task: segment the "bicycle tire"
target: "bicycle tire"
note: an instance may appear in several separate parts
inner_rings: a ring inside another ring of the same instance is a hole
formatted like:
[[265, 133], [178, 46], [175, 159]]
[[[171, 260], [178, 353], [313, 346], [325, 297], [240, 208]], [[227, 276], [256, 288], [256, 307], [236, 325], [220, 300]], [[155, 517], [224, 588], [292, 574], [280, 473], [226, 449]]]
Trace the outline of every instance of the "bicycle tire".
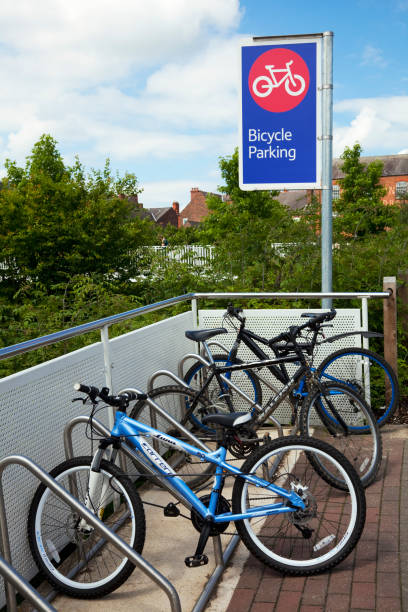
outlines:
[[[27, 528], [30, 548], [36, 564], [56, 589], [72, 597], [87, 599], [99, 598], [115, 590], [128, 578], [135, 568], [133, 563], [95, 530], [85, 533], [79, 529], [80, 516], [67, 504], [42, 483], [34, 495], [29, 511]], [[103, 479], [98, 486], [98, 493], [104, 493], [102, 500], [93, 500], [94, 509], [106, 525], [111, 527], [120, 523], [117, 532], [137, 553], [142, 553], [145, 537], [145, 518], [143, 506], [139, 494], [127, 476], [116, 465], [104, 460], [101, 463], [101, 475]], [[83, 503], [87, 494], [87, 486], [92, 456], [81, 456], [64, 462], [54, 468], [49, 474], [68, 490], [74, 479], [77, 488], [75, 496]], [[101, 546], [95, 555], [90, 552], [97, 546]], [[118, 505], [118, 493], [121, 503]], [[106, 490], [101, 488], [106, 483]]]
[[[336, 382], [343, 382], [361, 393], [374, 412], [380, 427], [389, 421], [393, 416], [399, 404], [399, 387], [397, 378], [394, 371], [388, 362], [380, 355], [367, 349], [352, 347], [336, 351], [324, 359], [318, 367], [317, 371], [320, 379], [324, 382], [332, 380]], [[363, 359], [368, 358], [369, 364], [370, 388], [366, 390], [364, 362], [358, 363], [358, 357]]]
[[[260, 561], [282, 573], [296, 576], [317, 574], [330, 569], [346, 558], [357, 544], [364, 527], [366, 508], [364, 491], [359, 478], [349, 461], [335, 449], [324, 442], [305, 437], [289, 436], [271, 441], [258, 449], [246, 460], [241, 469], [243, 473], [254, 474], [285, 489], [297, 492], [306, 504], [306, 510], [244, 519], [235, 521], [238, 532], [244, 544]], [[283, 506], [288, 506], [287, 501], [269, 489], [253, 485], [238, 477], [233, 488], [232, 503], [233, 513], [242, 513], [259, 504], [275, 504], [283, 501]], [[314, 455], [331, 464], [333, 471], [337, 470], [348, 487], [343, 491], [334, 488], [314, 470], [307, 455]], [[271, 463], [274, 467], [270, 470]]]
[[[371, 409], [361, 396], [345, 384], [337, 383], [326, 383], [321, 385], [321, 389], [314, 388], [304, 401], [300, 412], [299, 423], [300, 430], [303, 435], [308, 435], [324, 440], [337, 448], [340, 452], [346, 456], [358, 473], [364, 487], [369, 486], [374, 480], [379, 470], [382, 458], [382, 442], [377, 421]], [[314, 466], [321, 476], [334, 486], [342, 489], [343, 483], [333, 478], [329, 471], [321, 463], [316, 463]], [[340, 423], [330, 411], [327, 396], [347, 426], [346, 434]]]
[[304, 78], [300, 75], [293, 75], [294, 82], [295, 81], [299, 81], [300, 83], [300, 88], [298, 89], [291, 89], [291, 83], [289, 78], [285, 80], [285, 89], [288, 94], [293, 96], [297, 96], [302, 94], [305, 88], [305, 82]]
[[[249, 370], [242, 370], [230, 374], [232, 382], [244, 391], [252, 400], [260, 405], [262, 404], [262, 391], [260, 383], [255, 373]], [[215, 412], [225, 412], [230, 410], [225, 400], [223, 400], [223, 393], [220, 389], [215, 376], [206, 392], [206, 401], [213, 406]], [[201, 362], [197, 362], [190, 367], [184, 378], [185, 382], [192, 388], [197, 391], [203, 387], [202, 376], [205, 376], [207, 369]], [[232, 406], [234, 412], [246, 412], [251, 406], [238, 396], [232, 389], [228, 389], [228, 396], [231, 400]], [[190, 420], [193, 426], [201, 428], [205, 431], [214, 431], [202, 424], [197, 412], [190, 414]], [[228, 356], [224, 354], [217, 354], [213, 356], [214, 362], [224, 366], [228, 361]], [[233, 364], [239, 364], [244, 362], [236, 357]]]
[[[214, 474], [216, 468], [215, 464], [200, 461], [194, 458], [194, 462], [184, 453], [174, 450], [170, 456], [165, 459], [192, 489], [202, 485]], [[175, 385], [168, 385], [154, 389], [149, 393], [149, 397], [180, 422], [184, 422], [183, 415], [186, 406], [195, 399], [196, 395], [194, 391]], [[140, 400], [134, 406], [130, 413], [130, 418], [150, 424], [150, 407], [145, 400]], [[211, 408], [207, 406], [204, 399], [199, 399], [196, 410], [201, 412], [203, 416], [211, 413]], [[161, 416], [160, 429], [164, 431], [169, 430], [169, 424]], [[205, 439], [205, 444], [211, 446], [216, 446], [215, 436], [211, 436], [213, 440]], [[181, 437], [180, 433], [172, 429], [170, 433], [175, 437]], [[184, 425], [187, 429], [191, 428], [191, 424], [188, 420]], [[143, 414], [146, 410], [148, 414]]]

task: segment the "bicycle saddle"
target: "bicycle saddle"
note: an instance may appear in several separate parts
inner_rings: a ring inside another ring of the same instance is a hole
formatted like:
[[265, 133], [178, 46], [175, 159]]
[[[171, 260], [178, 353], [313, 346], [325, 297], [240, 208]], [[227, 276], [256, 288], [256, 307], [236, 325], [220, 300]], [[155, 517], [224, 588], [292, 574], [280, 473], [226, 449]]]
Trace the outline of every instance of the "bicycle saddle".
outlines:
[[197, 342], [204, 341], [216, 335], [228, 333], [227, 329], [223, 328], [216, 328], [214, 329], [197, 330], [185, 331], [185, 335], [187, 338]]
[[217, 424], [227, 428], [231, 428], [239, 426], [252, 420], [252, 415], [248, 412], [244, 413], [240, 412], [234, 412], [227, 414], [215, 414], [207, 415], [202, 418], [202, 423], [205, 424], [209, 423], [212, 424]]

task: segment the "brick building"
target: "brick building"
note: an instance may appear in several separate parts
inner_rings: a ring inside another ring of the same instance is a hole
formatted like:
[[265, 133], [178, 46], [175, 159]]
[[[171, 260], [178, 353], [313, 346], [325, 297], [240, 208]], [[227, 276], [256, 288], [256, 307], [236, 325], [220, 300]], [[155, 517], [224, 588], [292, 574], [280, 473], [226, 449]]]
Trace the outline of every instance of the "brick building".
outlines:
[[208, 210], [206, 202], [206, 197], [209, 195], [213, 195], [221, 199], [222, 196], [215, 194], [202, 191], [196, 187], [191, 189], [190, 201], [184, 209], [180, 212], [179, 219], [179, 227], [186, 226], [191, 226], [198, 225], [208, 214]]
[[[377, 160], [383, 162], [383, 168], [382, 175], [379, 182], [386, 188], [387, 192], [383, 198], [383, 202], [387, 204], [391, 204], [402, 197], [404, 193], [406, 198], [408, 195], [408, 154], [401, 154], [399, 155], [376, 156], [366, 157], [361, 157], [360, 160], [365, 165]], [[345, 176], [341, 171], [342, 159], [335, 159], [333, 163], [333, 199], [337, 199], [340, 195], [340, 187], [337, 181]]]
[[166, 207], [154, 208], [146, 209], [155, 223], [164, 227], [165, 227], [169, 224], [175, 227], [179, 226], [179, 202], [173, 202], [171, 207]]
[[[388, 190], [383, 198], [384, 203], [393, 203], [404, 196], [408, 198], [408, 154], [400, 154], [398, 155], [376, 156], [359, 157], [361, 162], [366, 165], [373, 161], [380, 160], [383, 164], [383, 171], [379, 182]], [[302, 208], [309, 202], [312, 192], [311, 190], [295, 190], [293, 191], [281, 192], [278, 198], [280, 202], [295, 210]], [[344, 175], [341, 170], [343, 160], [334, 158], [332, 171], [333, 187], [333, 200], [339, 199], [341, 191], [339, 181]], [[318, 189], [313, 192], [319, 196], [320, 192]]]

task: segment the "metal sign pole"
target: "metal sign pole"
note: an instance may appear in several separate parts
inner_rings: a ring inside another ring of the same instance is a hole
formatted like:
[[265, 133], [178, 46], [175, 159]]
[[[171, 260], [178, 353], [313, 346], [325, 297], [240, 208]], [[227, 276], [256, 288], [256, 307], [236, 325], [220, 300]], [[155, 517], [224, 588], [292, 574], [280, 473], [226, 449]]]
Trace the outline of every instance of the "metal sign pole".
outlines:
[[[333, 32], [323, 32], [322, 75], [322, 125], [323, 129], [322, 138], [322, 191], [321, 214], [321, 281], [321, 287], [322, 293], [332, 293], [332, 170], [333, 118]], [[322, 303], [322, 308], [331, 308], [333, 301], [329, 298], [323, 298]]]

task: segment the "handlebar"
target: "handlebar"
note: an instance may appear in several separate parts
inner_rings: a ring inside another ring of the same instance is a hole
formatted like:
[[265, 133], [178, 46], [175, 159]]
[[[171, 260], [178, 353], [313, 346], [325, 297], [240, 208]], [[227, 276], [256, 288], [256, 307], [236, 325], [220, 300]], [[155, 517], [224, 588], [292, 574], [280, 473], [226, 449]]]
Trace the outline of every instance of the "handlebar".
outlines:
[[[286, 331], [269, 340], [257, 338], [277, 353], [284, 355], [290, 352], [306, 351], [308, 354], [312, 354], [314, 346], [316, 342], [318, 333], [324, 322], [331, 321], [336, 315], [336, 310], [332, 308], [331, 310], [323, 313], [302, 313], [301, 317], [309, 319], [305, 324], [298, 326], [292, 326]], [[241, 330], [245, 325], [246, 318], [241, 316], [243, 309], [234, 307], [232, 303], [228, 303], [226, 315], [236, 318], [241, 324]], [[297, 340], [301, 333], [306, 328], [313, 330], [314, 334], [313, 340], [307, 344], [299, 345]]]
[[[322, 326], [323, 322], [332, 320], [336, 315], [336, 310], [332, 308], [330, 311], [323, 313], [302, 313], [301, 317], [310, 319], [305, 324], [298, 326], [293, 326], [289, 327], [289, 331], [284, 332], [269, 340], [269, 346], [273, 349], [282, 351], [283, 350], [288, 350], [295, 349], [296, 345], [298, 349], [303, 348], [304, 350], [311, 351], [313, 350], [313, 342], [302, 347], [296, 344], [296, 340], [300, 333], [304, 329], [309, 328], [315, 332], [315, 339], [318, 331]], [[276, 346], [282, 342], [286, 342], [286, 346]]]
[[232, 303], [229, 303], [227, 307], [227, 314], [230, 316], [234, 317], [242, 323], [246, 322], [245, 321], [245, 318], [241, 316], [241, 313], [243, 313], [243, 309], [241, 308], [235, 308]]
[[148, 399], [146, 394], [138, 393], [131, 391], [127, 391], [118, 395], [109, 395], [109, 390], [106, 386], [100, 390], [96, 387], [84, 385], [80, 383], [74, 384], [74, 389], [89, 396], [94, 404], [98, 396], [102, 401], [111, 406], [120, 408], [127, 407], [131, 401]]

